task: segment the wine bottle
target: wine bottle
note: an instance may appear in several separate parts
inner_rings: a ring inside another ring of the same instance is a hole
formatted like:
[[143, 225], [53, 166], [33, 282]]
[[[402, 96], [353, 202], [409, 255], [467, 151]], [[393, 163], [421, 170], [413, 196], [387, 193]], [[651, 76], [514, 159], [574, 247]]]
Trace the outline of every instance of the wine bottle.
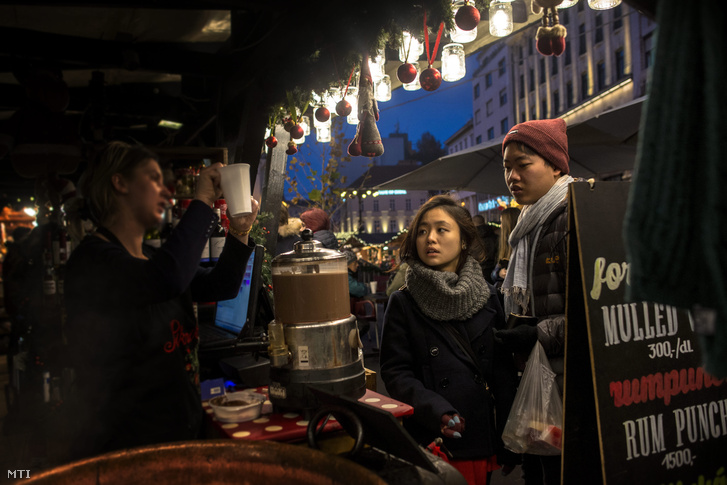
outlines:
[[214, 211], [218, 219], [216, 227], [213, 231], [209, 240], [210, 254], [210, 261], [217, 262], [225, 244], [225, 237], [226, 235], [225, 230], [222, 224], [221, 213], [220, 208], [215, 208]]
[[173, 227], [173, 211], [171, 205], [166, 208], [164, 222], [160, 234], [161, 244], [164, 244], [171, 234]]

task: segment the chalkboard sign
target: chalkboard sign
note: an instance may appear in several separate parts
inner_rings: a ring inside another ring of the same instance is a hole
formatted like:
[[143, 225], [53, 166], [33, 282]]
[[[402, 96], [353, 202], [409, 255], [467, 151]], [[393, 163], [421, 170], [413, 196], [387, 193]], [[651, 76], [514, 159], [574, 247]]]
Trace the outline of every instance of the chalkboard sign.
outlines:
[[[650, 302], [627, 302], [624, 297], [630, 274], [621, 237], [629, 187], [627, 182], [597, 182], [593, 187], [584, 182], [570, 185], [570, 217], [566, 344], [563, 461], [563, 483], [699, 485], [727, 483], [727, 382], [712, 377], [704, 371], [692, 320], [687, 312], [667, 305]], [[685, 286], [698, 275], [684, 274]]]

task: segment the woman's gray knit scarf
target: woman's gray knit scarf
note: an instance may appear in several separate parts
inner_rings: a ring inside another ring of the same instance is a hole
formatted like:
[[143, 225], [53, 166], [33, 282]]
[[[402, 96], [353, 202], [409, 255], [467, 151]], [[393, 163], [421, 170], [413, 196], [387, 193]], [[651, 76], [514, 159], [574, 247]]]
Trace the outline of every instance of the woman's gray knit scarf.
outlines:
[[426, 316], [439, 321], [466, 320], [479, 311], [489, 299], [490, 295], [489, 288], [483, 276], [481, 267], [473, 257], [468, 256], [463, 267], [458, 274], [454, 272], [434, 270], [418, 261], [411, 259], [407, 261], [409, 265], [405, 278], [407, 288], [419, 307]]
[[[558, 179], [548, 192], [532, 205], [524, 206], [515, 227], [509, 237], [509, 243], [513, 250], [504, 282], [502, 288], [505, 298], [505, 309], [506, 315], [510, 313], [528, 314], [528, 309], [530, 301], [529, 261], [530, 255], [530, 245], [535, 248], [543, 224], [566, 197], [569, 183], [573, 181], [573, 177], [567, 175]], [[537, 229], [533, 238], [528, 237], [534, 229]]]

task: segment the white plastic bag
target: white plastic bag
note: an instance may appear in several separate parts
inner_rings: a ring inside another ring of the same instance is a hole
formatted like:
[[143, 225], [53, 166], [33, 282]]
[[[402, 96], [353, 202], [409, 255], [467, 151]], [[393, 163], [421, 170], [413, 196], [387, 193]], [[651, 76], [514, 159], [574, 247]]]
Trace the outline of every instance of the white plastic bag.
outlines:
[[506, 448], [516, 453], [525, 453], [539, 455], [557, 455], [561, 453], [563, 410], [561, 396], [555, 378], [542, 345], [537, 341], [528, 360], [510, 412], [504, 430], [502, 438]]

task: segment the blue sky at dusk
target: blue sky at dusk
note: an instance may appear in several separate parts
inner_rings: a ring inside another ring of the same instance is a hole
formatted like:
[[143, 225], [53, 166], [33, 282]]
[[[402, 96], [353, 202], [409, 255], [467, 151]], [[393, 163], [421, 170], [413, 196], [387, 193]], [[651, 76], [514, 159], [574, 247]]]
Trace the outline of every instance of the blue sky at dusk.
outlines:
[[[376, 125], [383, 139], [397, 131], [397, 124], [400, 133], [407, 133], [414, 149], [422, 134], [428, 131], [442, 144], [468, 121], [472, 116], [472, 74], [477, 67], [476, 56], [472, 55], [467, 58], [467, 75], [457, 82], [443, 82], [436, 91], [430, 92], [424, 90], [410, 91], [399, 88], [393, 91], [391, 101], [379, 102], [380, 118]], [[295, 156], [309, 160], [314, 164], [328, 156], [326, 148], [329, 144], [320, 144], [315, 141], [315, 133], [312, 129], [311, 134]], [[345, 137], [348, 141], [355, 136], [356, 126], [345, 123]], [[364, 157], [354, 157], [351, 163], [368, 163], [368, 159]], [[300, 187], [305, 192], [310, 184], [307, 180], [298, 180]], [[286, 184], [284, 196], [289, 199], [292, 195], [287, 192], [288, 185]]]

